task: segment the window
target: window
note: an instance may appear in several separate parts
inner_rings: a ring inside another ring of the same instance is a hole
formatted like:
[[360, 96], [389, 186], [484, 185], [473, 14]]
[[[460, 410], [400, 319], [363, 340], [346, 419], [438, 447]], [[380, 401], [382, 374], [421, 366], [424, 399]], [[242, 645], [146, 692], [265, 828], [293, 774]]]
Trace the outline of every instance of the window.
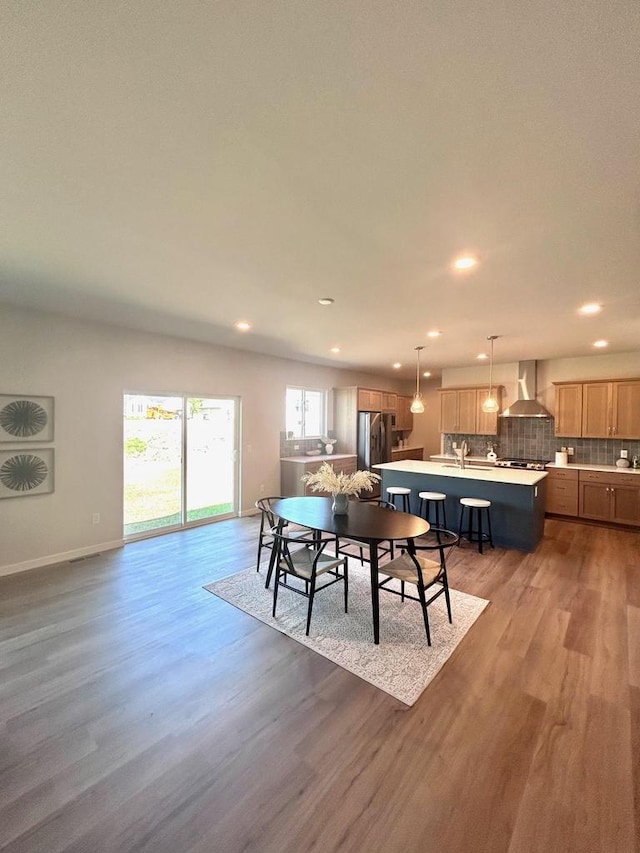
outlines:
[[326, 407], [325, 402], [326, 396], [325, 391], [288, 387], [286, 391], [286, 432], [289, 439], [298, 439], [314, 437], [319, 437], [326, 433]]

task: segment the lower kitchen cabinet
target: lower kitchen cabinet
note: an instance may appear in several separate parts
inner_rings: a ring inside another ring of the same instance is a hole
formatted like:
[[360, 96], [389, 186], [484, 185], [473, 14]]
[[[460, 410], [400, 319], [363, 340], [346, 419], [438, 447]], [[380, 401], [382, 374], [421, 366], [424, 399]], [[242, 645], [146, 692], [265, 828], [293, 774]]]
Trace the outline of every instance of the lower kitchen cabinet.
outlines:
[[637, 475], [587, 471], [581, 470], [579, 474], [579, 515], [584, 518], [630, 525], [640, 525], [640, 483]]
[[311, 495], [328, 496], [323, 492], [315, 492], [300, 480], [304, 474], [317, 472], [323, 463], [328, 462], [337, 473], [342, 472], [346, 474], [353, 474], [357, 468], [357, 457], [353, 455], [336, 455], [317, 457], [293, 457], [281, 459], [281, 493], [282, 497]]
[[392, 455], [391, 462], [409, 460], [414, 460], [423, 461], [424, 448], [404, 448], [402, 449], [392, 449]]
[[579, 474], [578, 470], [565, 468], [548, 469], [545, 512], [573, 516], [578, 516], [578, 502]]

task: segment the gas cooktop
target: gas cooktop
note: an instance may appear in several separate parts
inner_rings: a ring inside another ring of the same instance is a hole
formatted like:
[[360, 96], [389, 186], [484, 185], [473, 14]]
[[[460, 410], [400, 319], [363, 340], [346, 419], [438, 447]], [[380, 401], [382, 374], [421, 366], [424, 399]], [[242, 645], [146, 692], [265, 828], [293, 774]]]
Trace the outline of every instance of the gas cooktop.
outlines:
[[495, 463], [496, 467], [508, 467], [533, 470], [544, 470], [549, 461], [545, 460], [508, 458], [506, 459], [497, 459]]

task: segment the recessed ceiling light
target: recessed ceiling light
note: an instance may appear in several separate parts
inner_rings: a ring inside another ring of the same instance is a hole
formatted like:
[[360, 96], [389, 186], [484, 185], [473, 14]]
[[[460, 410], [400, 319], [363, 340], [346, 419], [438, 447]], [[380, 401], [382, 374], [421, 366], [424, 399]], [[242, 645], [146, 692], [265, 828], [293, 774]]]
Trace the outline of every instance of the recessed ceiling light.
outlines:
[[398, 362], [397, 362], [392, 365], [394, 369], [400, 369], [402, 366], [402, 364]]
[[440, 336], [441, 336], [442, 332], [437, 330], [432, 330], [426, 333], [429, 338], [436, 338]]
[[460, 272], [468, 271], [477, 266], [478, 262], [474, 256], [465, 254], [455, 259], [453, 263], [453, 268], [457, 271], [462, 271]]
[[427, 371], [426, 371], [424, 372], [423, 373], [423, 377], [428, 378], [431, 376], [431, 372]]
[[476, 358], [479, 360], [486, 360], [488, 357], [489, 356], [485, 353], [479, 353]]
[[599, 313], [602, 309], [602, 305], [595, 303], [590, 303], [584, 305], [580, 307], [579, 312], [584, 315], [593, 315]]
[[330, 349], [330, 350], [332, 353], [336, 353], [336, 354], [341, 352], [341, 348], [337, 346], [335, 346]]
[[593, 346], [597, 348], [603, 348], [608, 346], [608, 341], [604, 340], [601, 339], [594, 342]]
[[237, 321], [234, 327], [240, 331], [247, 331], [251, 328], [251, 324], [245, 321]]
[[334, 303], [334, 299], [329, 297], [324, 297], [317, 300], [320, 305], [327, 306], [331, 305]]

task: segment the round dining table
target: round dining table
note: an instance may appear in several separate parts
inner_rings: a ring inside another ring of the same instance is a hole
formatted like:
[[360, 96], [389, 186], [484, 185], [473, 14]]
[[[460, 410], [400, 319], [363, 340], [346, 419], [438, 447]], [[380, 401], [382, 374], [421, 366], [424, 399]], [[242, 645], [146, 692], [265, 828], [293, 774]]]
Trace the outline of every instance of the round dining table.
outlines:
[[346, 538], [360, 541], [369, 546], [369, 553], [374, 643], [379, 645], [378, 546], [380, 542], [414, 539], [427, 533], [430, 528], [429, 523], [421, 517], [363, 501], [350, 501], [347, 514], [332, 513], [332, 499], [317, 496], [283, 498], [273, 502], [273, 513], [283, 522], [288, 522], [333, 535], [339, 538]]

